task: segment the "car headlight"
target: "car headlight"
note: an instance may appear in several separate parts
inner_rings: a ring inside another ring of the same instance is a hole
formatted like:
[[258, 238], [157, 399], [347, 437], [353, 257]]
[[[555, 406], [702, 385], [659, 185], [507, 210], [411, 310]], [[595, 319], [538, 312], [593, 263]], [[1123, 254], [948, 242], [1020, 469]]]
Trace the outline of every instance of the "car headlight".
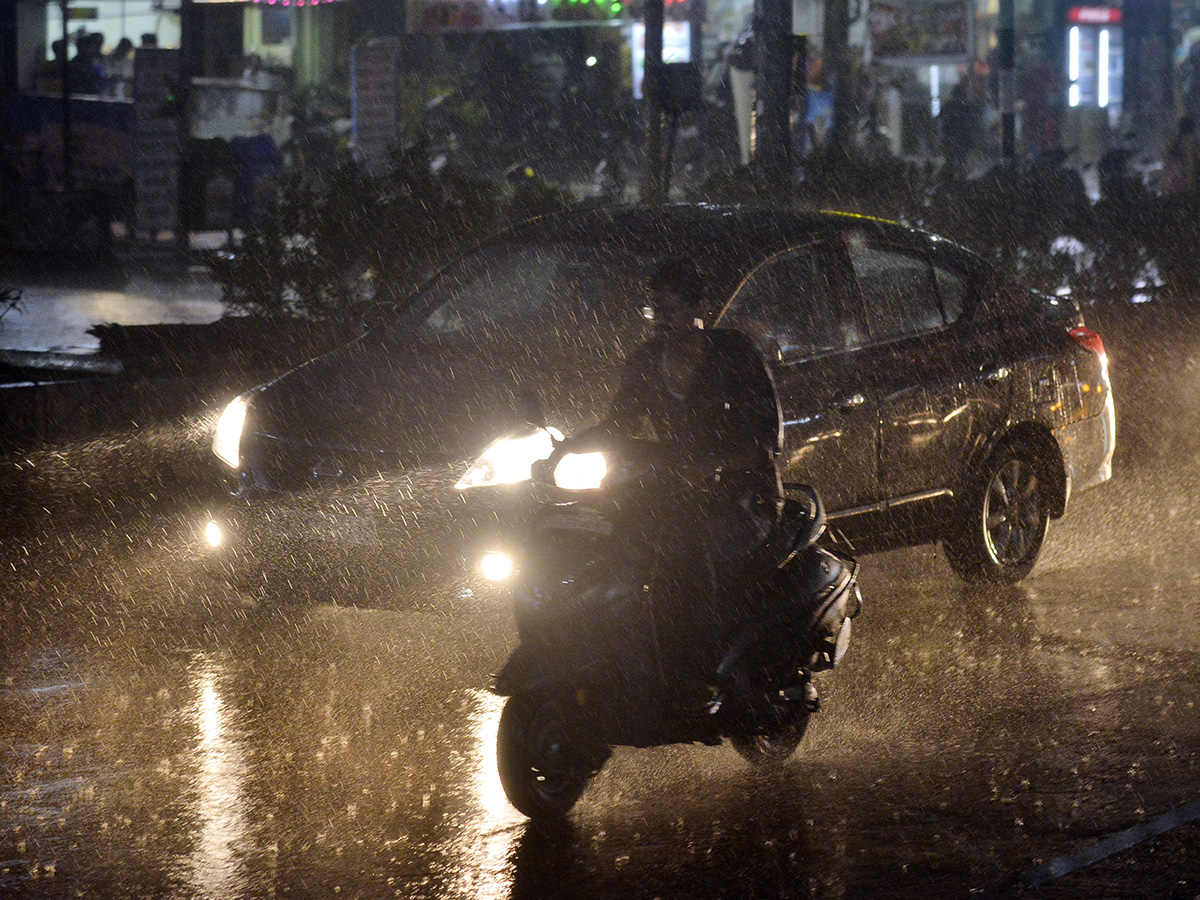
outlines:
[[236, 398], [228, 404], [219, 417], [212, 445], [213, 452], [224, 462], [235, 469], [240, 466], [240, 443], [248, 408], [248, 401], [244, 395]]
[[491, 444], [471, 465], [455, 486], [459, 491], [470, 488], [514, 484], [529, 480], [533, 463], [549, 457], [553, 453], [555, 441], [562, 441], [562, 434], [554, 428], [542, 428], [527, 434], [502, 437]]
[[563, 455], [554, 470], [555, 486], [567, 490], [592, 490], [599, 489], [607, 473], [607, 462], [603, 453], [598, 451], [583, 453], [568, 453]]

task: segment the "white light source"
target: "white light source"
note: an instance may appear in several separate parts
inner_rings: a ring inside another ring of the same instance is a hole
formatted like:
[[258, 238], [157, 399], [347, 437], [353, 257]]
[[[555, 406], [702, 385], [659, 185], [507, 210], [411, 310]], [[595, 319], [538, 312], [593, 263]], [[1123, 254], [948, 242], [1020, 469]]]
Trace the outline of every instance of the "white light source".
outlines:
[[482, 558], [479, 565], [480, 573], [487, 579], [491, 581], [504, 581], [513, 573], [515, 566], [511, 557], [502, 551], [494, 550], [486, 553]]
[[1109, 103], [1109, 29], [1102, 29], [1099, 35], [1098, 70], [1098, 106], [1105, 109]]
[[204, 531], [204, 537], [207, 544], [213, 548], [218, 548], [224, 543], [224, 536], [222, 530], [217, 522], [213, 521], [209, 521], [205, 526]]
[[554, 471], [554, 480], [557, 487], [567, 490], [594, 490], [599, 489], [607, 472], [607, 463], [603, 453], [596, 451], [585, 453], [566, 453], [559, 461]]
[[1068, 102], [1070, 107], [1078, 107], [1080, 100], [1080, 89], [1077, 83], [1080, 72], [1080, 31], [1077, 26], [1071, 28], [1069, 32], [1068, 63], [1068, 77], [1070, 82]]
[[532, 463], [548, 458], [554, 450], [555, 442], [562, 439], [562, 433], [552, 428], [542, 428], [524, 435], [503, 437], [492, 443], [471, 465], [455, 486], [458, 490], [480, 487], [519, 483], [530, 479]]
[[245, 396], [239, 396], [229, 403], [219, 417], [212, 445], [213, 453], [234, 469], [240, 466], [240, 441], [247, 413], [248, 404]]

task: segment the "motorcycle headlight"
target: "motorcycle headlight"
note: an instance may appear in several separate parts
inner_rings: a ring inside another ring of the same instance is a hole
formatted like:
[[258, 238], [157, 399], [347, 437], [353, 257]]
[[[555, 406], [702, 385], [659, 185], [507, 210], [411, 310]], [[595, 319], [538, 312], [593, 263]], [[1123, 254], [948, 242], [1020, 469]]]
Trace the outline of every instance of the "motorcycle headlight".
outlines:
[[595, 451], [584, 453], [568, 453], [563, 455], [554, 471], [555, 486], [567, 490], [592, 490], [599, 489], [607, 473], [607, 462], [602, 452]]
[[471, 465], [455, 486], [458, 490], [479, 487], [514, 484], [530, 480], [532, 463], [547, 458], [552, 454], [555, 440], [562, 440], [562, 434], [553, 428], [543, 428], [524, 435], [503, 437], [492, 443]]
[[212, 444], [212, 450], [219, 458], [234, 469], [240, 466], [240, 442], [247, 414], [248, 402], [245, 395], [236, 398], [228, 404], [219, 417]]

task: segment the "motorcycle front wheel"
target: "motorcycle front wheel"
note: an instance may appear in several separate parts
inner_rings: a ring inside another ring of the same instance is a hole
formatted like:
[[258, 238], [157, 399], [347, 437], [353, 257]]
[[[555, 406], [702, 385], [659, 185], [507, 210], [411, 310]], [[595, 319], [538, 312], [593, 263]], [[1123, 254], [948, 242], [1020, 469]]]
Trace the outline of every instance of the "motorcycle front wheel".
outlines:
[[507, 797], [516, 809], [530, 818], [543, 820], [561, 817], [569, 812], [607, 756], [606, 748], [586, 736], [583, 722], [577, 711], [564, 700], [552, 697], [517, 695], [508, 699], [501, 715], [497, 736], [497, 763], [500, 780]]
[[756, 769], [764, 772], [778, 770], [794, 753], [803, 739], [811, 714], [805, 711], [793, 722], [762, 734], [730, 737], [730, 744], [740, 755]]

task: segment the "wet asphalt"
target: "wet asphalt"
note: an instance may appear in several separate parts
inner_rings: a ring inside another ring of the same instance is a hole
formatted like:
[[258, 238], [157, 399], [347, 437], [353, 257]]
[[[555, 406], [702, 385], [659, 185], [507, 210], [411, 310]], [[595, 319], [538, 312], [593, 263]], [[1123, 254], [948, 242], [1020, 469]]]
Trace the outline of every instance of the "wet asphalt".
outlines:
[[0, 475], [0, 509], [6, 522], [0, 567], [0, 895], [16, 897], [823, 898], [1020, 896], [1041, 897], [1200, 897], [1200, 754], [1200, 442], [1200, 314], [1148, 308], [1092, 312], [1110, 350], [1119, 414], [1117, 472], [1111, 484], [1075, 497], [1068, 518], [1054, 525], [1038, 569], [1018, 588], [980, 589], [958, 583], [935, 547], [863, 557], [861, 579], [866, 605], [847, 659], [822, 681], [824, 703], [794, 760], [776, 777], [757, 776], [728, 746], [618, 750], [561, 829], [533, 828], [506, 802], [495, 775], [494, 737], [501, 704], [486, 688], [516, 640], [504, 596], [449, 568], [426, 580], [378, 578], [371, 591], [347, 593], [306, 555], [267, 585], [227, 578], [198, 539], [197, 522], [221, 494], [206, 453], [208, 416], [5, 457]]

